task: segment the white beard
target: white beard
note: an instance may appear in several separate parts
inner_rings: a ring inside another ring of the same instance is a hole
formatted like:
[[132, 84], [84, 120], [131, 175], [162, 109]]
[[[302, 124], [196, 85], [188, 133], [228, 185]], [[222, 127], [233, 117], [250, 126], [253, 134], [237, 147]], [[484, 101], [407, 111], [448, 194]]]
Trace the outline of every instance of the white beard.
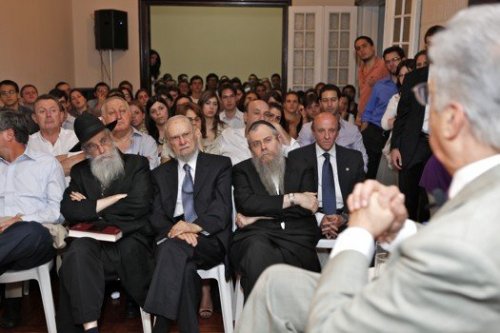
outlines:
[[113, 147], [111, 152], [108, 154], [104, 154], [91, 159], [90, 162], [90, 166], [92, 174], [98, 179], [100, 183], [103, 188], [108, 188], [110, 184], [121, 176], [125, 173], [124, 168], [124, 162], [119, 153], [117, 148]]

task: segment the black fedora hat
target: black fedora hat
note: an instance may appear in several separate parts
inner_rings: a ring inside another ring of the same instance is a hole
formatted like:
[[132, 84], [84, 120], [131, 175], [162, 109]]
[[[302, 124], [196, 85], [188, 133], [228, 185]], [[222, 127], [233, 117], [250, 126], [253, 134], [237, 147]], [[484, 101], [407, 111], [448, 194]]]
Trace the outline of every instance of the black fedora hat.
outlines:
[[100, 132], [105, 129], [113, 130], [117, 123], [117, 120], [114, 121], [106, 125], [103, 124], [101, 120], [87, 112], [85, 112], [75, 120], [74, 125], [74, 130], [77, 137], [79, 141], [73, 148], [71, 148], [70, 152], [74, 152], [81, 151], [82, 149], [81, 145], [89, 140], [94, 136]]

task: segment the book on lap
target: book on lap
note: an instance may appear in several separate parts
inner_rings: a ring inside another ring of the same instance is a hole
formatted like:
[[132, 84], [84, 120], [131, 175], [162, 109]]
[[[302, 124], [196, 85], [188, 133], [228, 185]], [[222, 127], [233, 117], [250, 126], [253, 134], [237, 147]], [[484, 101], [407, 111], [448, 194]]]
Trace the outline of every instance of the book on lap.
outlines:
[[95, 224], [96, 223], [78, 223], [78, 224], [71, 226], [69, 230], [68, 236], [78, 238], [87, 237], [95, 239], [100, 241], [115, 242], [119, 240], [122, 236], [122, 232], [119, 228], [115, 226]]

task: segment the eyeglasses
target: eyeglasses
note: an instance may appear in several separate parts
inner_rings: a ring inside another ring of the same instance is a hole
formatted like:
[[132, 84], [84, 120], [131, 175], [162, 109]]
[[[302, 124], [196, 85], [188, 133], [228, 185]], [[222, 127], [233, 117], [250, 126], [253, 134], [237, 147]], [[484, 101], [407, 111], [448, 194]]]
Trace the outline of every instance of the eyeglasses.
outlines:
[[87, 152], [91, 154], [97, 152], [100, 147], [108, 146], [110, 145], [112, 141], [110, 137], [109, 136], [105, 136], [100, 139], [98, 144], [96, 143], [86, 143], [82, 148]]
[[388, 64], [392, 62], [398, 62], [402, 59], [399, 57], [395, 57], [390, 59], [385, 60], [385, 63]]
[[1, 91], [0, 94], [1, 96], [14, 95], [18, 93], [14, 90], [11, 90], [7, 91]]
[[418, 84], [412, 88], [412, 90], [418, 103], [422, 105], [422, 106], [426, 106], [429, 102], [429, 97], [428, 86], [427, 82], [423, 82]]
[[279, 122], [281, 121], [281, 117], [280, 115], [276, 115], [270, 112], [265, 112], [264, 115], [265, 120], [268, 121], [272, 122], [273, 120], [277, 122]]

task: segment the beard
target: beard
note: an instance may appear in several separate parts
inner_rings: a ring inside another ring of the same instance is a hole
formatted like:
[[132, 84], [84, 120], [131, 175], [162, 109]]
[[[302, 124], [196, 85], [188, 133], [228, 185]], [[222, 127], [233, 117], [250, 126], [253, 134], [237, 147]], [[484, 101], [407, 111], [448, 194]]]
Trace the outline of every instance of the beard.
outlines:
[[[255, 167], [260, 179], [264, 186], [267, 192], [271, 195], [275, 195], [280, 193], [284, 193], [284, 181], [285, 167], [286, 161], [284, 156], [280, 153], [272, 159], [270, 162], [264, 163], [257, 157], [252, 157], [252, 162]], [[277, 180], [278, 182], [279, 193], [277, 191], [275, 181]]]
[[101, 185], [103, 189], [108, 188], [110, 184], [121, 176], [125, 173], [124, 168], [124, 162], [119, 153], [117, 148], [113, 147], [109, 153], [101, 155], [91, 159], [90, 164], [90, 168], [93, 175], [97, 178]]

